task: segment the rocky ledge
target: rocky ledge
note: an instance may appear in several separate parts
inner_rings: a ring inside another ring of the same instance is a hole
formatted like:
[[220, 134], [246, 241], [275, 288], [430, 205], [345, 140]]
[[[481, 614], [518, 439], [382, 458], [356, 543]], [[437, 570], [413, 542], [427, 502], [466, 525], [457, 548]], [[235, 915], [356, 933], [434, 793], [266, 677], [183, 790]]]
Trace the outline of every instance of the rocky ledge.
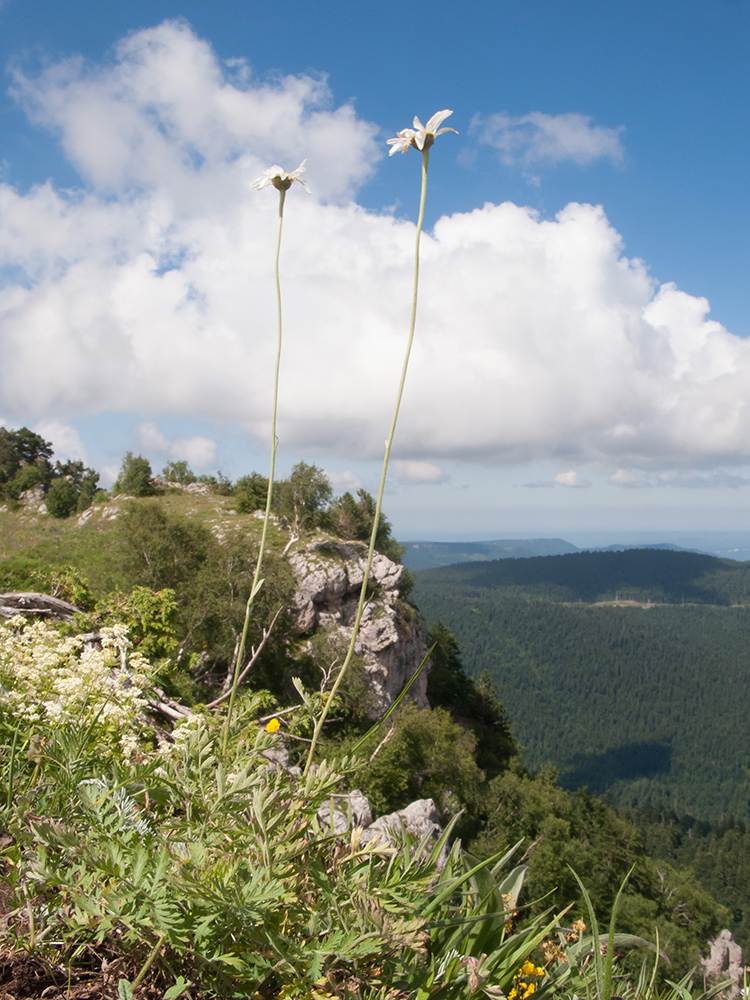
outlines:
[[[380, 714], [389, 707], [418, 668], [428, 650], [423, 637], [424, 622], [416, 610], [400, 597], [400, 585], [406, 568], [377, 553], [374, 557], [370, 575], [372, 591], [363, 615], [355, 651], [363, 659], [365, 678], [375, 697], [375, 714]], [[289, 556], [297, 587], [293, 610], [294, 629], [298, 635], [304, 635], [319, 627], [337, 630], [350, 642], [368, 551], [367, 544], [324, 538], [294, 549]], [[419, 707], [427, 707], [427, 670], [424, 670], [413, 686], [412, 693]]]

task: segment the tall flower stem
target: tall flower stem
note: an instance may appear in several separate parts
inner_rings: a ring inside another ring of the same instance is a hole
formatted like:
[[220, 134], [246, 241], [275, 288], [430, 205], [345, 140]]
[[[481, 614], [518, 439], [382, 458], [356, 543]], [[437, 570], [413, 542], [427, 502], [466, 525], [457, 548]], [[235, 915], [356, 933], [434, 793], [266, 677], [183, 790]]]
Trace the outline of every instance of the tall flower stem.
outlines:
[[386, 445], [374, 518], [370, 538], [368, 554], [351, 638], [344, 661], [323, 707], [321, 714], [316, 722], [303, 776], [309, 772], [322, 729], [330, 710], [331, 706], [353, 658], [359, 630], [365, 607], [368, 583], [375, 550], [390, 457], [404, 389], [414, 337], [416, 321], [419, 283], [420, 247], [426, 197], [430, 141], [422, 150], [422, 179], [419, 212], [416, 234], [413, 295], [409, 333], [396, 400]]
[[247, 603], [242, 635], [236, 659], [230, 698], [224, 727], [222, 744], [224, 753], [226, 751], [237, 689], [242, 666], [253, 603], [264, 582], [261, 576], [271, 510], [274, 479], [276, 454], [278, 442], [276, 430], [277, 422], [279, 380], [282, 343], [282, 305], [279, 263], [285, 198], [290, 182], [285, 185], [283, 179], [278, 185], [274, 179], [273, 183], [279, 191], [279, 206], [277, 236], [275, 258], [275, 274], [277, 309], [277, 345], [275, 363], [272, 408], [270, 466], [265, 512], [258, 555], [250, 594]]

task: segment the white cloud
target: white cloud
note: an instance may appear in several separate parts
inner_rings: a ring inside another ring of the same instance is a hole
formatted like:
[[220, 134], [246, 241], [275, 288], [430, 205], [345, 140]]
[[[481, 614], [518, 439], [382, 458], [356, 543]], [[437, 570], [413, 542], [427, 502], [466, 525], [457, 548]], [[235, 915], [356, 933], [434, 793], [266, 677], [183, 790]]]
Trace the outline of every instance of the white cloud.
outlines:
[[33, 430], [53, 445], [54, 457], [61, 462], [81, 460], [85, 464], [87, 460], [87, 451], [77, 431], [74, 427], [55, 420], [45, 420], [34, 425]]
[[[483, 144], [489, 145], [501, 152], [501, 161], [507, 165], [545, 163], [556, 164], [567, 160], [581, 165], [605, 158], [618, 163], [624, 158], [620, 138], [625, 126], [613, 128], [592, 124], [591, 117], [576, 113], [553, 115], [536, 111], [523, 116], [512, 116], [502, 112], [487, 117], [475, 116], [471, 124], [471, 130]], [[539, 184], [535, 177], [532, 182]]]
[[[16, 75], [18, 94], [37, 121], [58, 132], [64, 148], [87, 181], [83, 191], [62, 191], [47, 183], [24, 194], [0, 183], [0, 269], [8, 269], [0, 295], [0, 394], [7, 420], [71, 422], [76, 416], [112, 412], [236, 422], [263, 443], [268, 441], [275, 321], [273, 263], [277, 202], [274, 191], [253, 192], [248, 183], [270, 162], [293, 168], [306, 156], [313, 197], [292, 189], [287, 200], [282, 265], [285, 320], [278, 434], [286, 452], [358, 459], [380, 458], [403, 354], [410, 311], [414, 224], [366, 211], [349, 200], [378, 157], [374, 125], [358, 120], [350, 105], [335, 109], [324, 82], [305, 77], [258, 83], [244, 66], [227, 69], [183, 23], [169, 23], [128, 36], [112, 64], [102, 68], [71, 60], [51, 66], [34, 79]], [[422, 279], [416, 338], [395, 446], [403, 470], [423, 468], [421, 481], [440, 481], [439, 463], [452, 459], [496, 465], [539, 459], [639, 470], [715, 469], [750, 457], [750, 344], [708, 318], [709, 303], [667, 284], [657, 288], [643, 262], [624, 257], [621, 240], [600, 207], [571, 203], [550, 220], [508, 203], [442, 218], [423, 240]], [[208, 464], [215, 443], [206, 438], [160, 439], [156, 422], [156, 452]], [[568, 139], [566, 149], [594, 149]]]
[[324, 472], [336, 493], [350, 492], [354, 493], [363, 487], [363, 482], [357, 475], [349, 470], [342, 472], [332, 472], [326, 469]]
[[393, 471], [396, 478], [402, 483], [415, 484], [439, 483], [444, 482], [447, 478], [440, 466], [427, 461], [395, 460], [393, 464]]
[[186, 460], [190, 466], [200, 471], [213, 467], [216, 458], [217, 446], [214, 440], [198, 435], [187, 438], [179, 436], [169, 440], [154, 422], [146, 422], [140, 425], [140, 447], [151, 454], [159, 454], [172, 461]]
[[690, 489], [713, 489], [722, 488], [737, 489], [750, 485], [750, 478], [736, 474], [732, 474], [720, 469], [704, 475], [690, 471], [665, 471], [648, 474], [633, 470], [619, 469], [609, 476], [609, 482], [614, 485], [632, 488], [671, 487]]
[[640, 473], [633, 470], [625, 469], [616, 469], [609, 477], [609, 482], [613, 485], [631, 488], [644, 488], [650, 485], [649, 480]]
[[587, 479], [581, 479], [576, 472], [572, 470], [567, 472], [557, 474], [554, 478], [554, 484], [570, 488], [587, 488], [592, 486], [592, 482]]

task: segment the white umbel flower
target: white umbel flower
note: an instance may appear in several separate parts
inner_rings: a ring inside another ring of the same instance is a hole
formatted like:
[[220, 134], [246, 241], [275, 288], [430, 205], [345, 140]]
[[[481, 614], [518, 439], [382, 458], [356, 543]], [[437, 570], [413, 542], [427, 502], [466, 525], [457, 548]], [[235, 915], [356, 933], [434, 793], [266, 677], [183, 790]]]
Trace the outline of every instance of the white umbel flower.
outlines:
[[409, 147], [413, 146], [421, 151], [431, 146], [438, 135], [449, 132], [458, 133], [455, 129], [448, 127], [440, 129], [439, 127], [446, 118], [452, 114], [453, 110], [444, 110], [433, 115], [429, 120], [426, 126], [422, 124], [419, 118], [415, 116], [413, 122], [414, 128], [409, 128], [399, 131], [395, 137], [386, 141], [392, 147], [388, 154], [392, 155], [397, 152], [405, 153]]

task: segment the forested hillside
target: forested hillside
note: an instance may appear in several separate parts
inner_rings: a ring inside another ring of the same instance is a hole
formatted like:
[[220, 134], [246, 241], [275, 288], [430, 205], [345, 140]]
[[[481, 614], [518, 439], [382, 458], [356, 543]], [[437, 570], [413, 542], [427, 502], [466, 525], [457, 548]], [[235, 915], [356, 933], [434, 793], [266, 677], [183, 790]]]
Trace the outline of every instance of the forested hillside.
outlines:
[[[623, 818], [593, 793], [562, 788], [552, 768], [536, 769], [551, 742], [573, 747], [569, 772], [593, 766], [614, 710], [635, 746], [624, 752], [645, 787], [687, 753], [675, 734], [692, 709], [681, 701], [680, 675], [701, 674], [695, 664], [712, 662], [699, 693], [705, 702], [720, 698], [716, 684], [745, 628], [745, 607], [602, 608], [542, 600], [538, 594], [606, 593], [606, 573], [583, 585], [563, 562], [552, 560], [556, 576], [538, 570], [547, 560], [529, 559], [533, 573], [504, 587], [482, 583], [451, 599], [451, 626], [462, 638], [463, 653], [447, 625], [435, 623], [426, 638], [434, 647], [427, 687], [429, 709], [405, 702], [390, 721], [387, 736], [365, 744], [352, 787], [342, 778], [336, 794], [344, 795], [354, 786], [366, 795], [376, 816], [403, 808], [413, 800], [431, 798], [474, 857], [485, 858], [516, 843], [528, 869], [523, 921], [573, 903], [573, 917], [586, 917], [572, 866], [592, 893], [599, 918], [608, 919], [619, 885], [635, 865], [623, 897], [619, 928], [653, 940], [655, 928], [677, 971], [693, 967], [709, 939], [734, 918], [722, 904], [737, 901], [716, 878], [716, 898], [694, 881], [688, 860], [664, 847], [659, 819]], [[52, 467], [46, 441], [31, 441], [48, 452], [36, 466], [8, 462], [0, 512], [0, 590], [43, 590], [75, 603], [83, 612], [57, 626], [59, 639], [126, 627], [133, 654], [156, 686], [218, 731], [222, 697], [236, 659], [257, 548], [267, 482], [255, 472], [232, 484], [219, 475], [198, 482], [184, 463], [175, 463], [155, 479], [145, 459], [127, 454], [113, 491], [87, 494], [70, 471]], [[373, 501], [365, 492], [336, 498], [322, 471], [301, 463], [275, 487], [264, 584], [249, 623], [249, 643], [258, 646], [271, 621], [277, 622], [239, 695], [238, 739], [251, 738], [269, 719], [291, 764], [303, 763], [311, 741], [311, 719], [340, 660], [340, 635], [330, 621], [295, 627], [301, 552], [325, 549], [314, 571], [337, 570], [337, 544], [365, 539], [372, 525]], [[370, 729], [373, 715], [363, 659], [358, 658], [320, 742], [317, 760], [342, 761]], [[33, 789], [28, 798], [38, 810], [37, 779], [47, 791], [59, 787], [37, 770], [32, 750], [15, 753], [26, 727], [0, 715], [0, 743], [9, 783]], [[641, 715], [607, 707], [613, 677], [626, 661], [640, 664]], [[717, 560], [691, 562], [694, 592], [729, 594], [730, 587]], [[393, 605], [402, 622], [420, 622], [416, 607], [407, 600], [411, 578], [391, 563], [399, 582]], [[617, 590], [642, 586], [649, 574], [626, 552], [627, 568], [612, 575]], [[9, 797], [0, 811], [0, 833], [12, 828], [8, 851], [16, 851], [22, 834]], [[689, 584], [669, 566], [653, 576], [655, 591], [675, 593]], [[376, 540], [380, 553], [398, 561], [402, 551], [384, 520]], [[662, 719], [651, 689], [672, 670], [671, 702]], [[137, 737], [138, 769], [154, 755], [152, 725]], [[671, 612], [685, 615], [684, 635], [649, 628]], [[612, 678], [591, 683], [605, 646], [613, 653]], [[73, 487], [65, 505], [43, 509], [57, 481]], [[723, 646], [700, 645], [711, 621], [724, 624]], [[17, 621], [0, 630], [8, 648], [27, 632]], [[423, 586], [417, 600], [431, 617], [439, 593]], [[5, 688], [16, 684], [12, 654], [6, 657]], [[554, 673], [568, 677], [566, 695], [554, 694]], [[152, 789], [138, 799], [138, 809], [153, 814]], [[661, 854], [658, 866], [643, 850], [644, 835]], [[740, 699], [733, 697], [724, 706], [732, 726]], [[722, 734], [713, 732], [711, 752], [718, 761]], [[368, 603], [382, 602], [382, 586], [375, 584]], [[101, 780], [96, 760], [84, 781]], [[746, 931], [741, 905], [732, 926]], [[89, 725], [94, 753], [103, 745]], [[60, 740], [68, 740], [71, 727], [59, 726]], [[671, 646], [682, 650], [682, 660], [669, 658]], [[498, 564], [472, 567], [492, 574]], [[482, 673], [482, 655], [492, 673]], [[663, 645], [651, 651], [655, 635]], [[520, 754], [517, 737], [529, 750]]]
[[[450, 567], [418, 573], [414, 597], [428, 620], [441, 619], [457, 636], [468, 672], [476, 678], [486, 669], [513, 721], [515, 736], [525, 748], [525, 762], [532, 767], [553, 763], [565, 787], [608, 793], [617, 804], [666, 804], [711, 821], [726, 813], [750, 816], [750, 776], [744, 729], [750, 706], [750, 607], [728, 605], [742, 599], [750, 577], [745, 565], [696, 554], [638, 550], [619, 553], [591, 553]], [[654, 607], [588, 603], [618, 599], [622, 601], [671, 601]]]

